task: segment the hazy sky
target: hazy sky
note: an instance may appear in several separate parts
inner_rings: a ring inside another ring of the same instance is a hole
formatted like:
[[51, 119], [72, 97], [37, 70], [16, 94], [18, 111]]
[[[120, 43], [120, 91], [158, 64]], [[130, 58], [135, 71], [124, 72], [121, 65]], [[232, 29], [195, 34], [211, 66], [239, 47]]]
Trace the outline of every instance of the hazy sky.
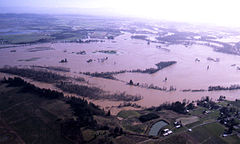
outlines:
[[[161, 19], [179, 21], [194, 22], [209, 23], [221, 25], [225, 25], [236, 26], [240, 27], [240, 21], [239, 17], [240, 11], [240, 0], [0, 0], [0, 7], [18, 7], [36, 9], [42, 8], [57, 9], [59, 10], [62, 9], [72, 8], [80, 10], [83, 9], [87, 9], [90, 13], [92, 8], [96, 8], [106, 13], [126, 15], [127, 16], [135, 16], [139, 17]], [[95, 11], [91, 11], [94, 13]]]

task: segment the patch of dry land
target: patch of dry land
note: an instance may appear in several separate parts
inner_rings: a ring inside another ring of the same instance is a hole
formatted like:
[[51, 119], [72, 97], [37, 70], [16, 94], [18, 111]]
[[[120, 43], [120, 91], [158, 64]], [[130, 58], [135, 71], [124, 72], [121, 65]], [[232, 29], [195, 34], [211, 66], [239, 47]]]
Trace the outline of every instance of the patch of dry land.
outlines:
[[178, 120], [175, 120], [179, 122], [180, 120], [183, 126], [184, 124], [184, 126], [195, 122], [199, 121], [199, 117], [195, 116], [190, 116], [192, 117], [183, 117], [176, 119]]

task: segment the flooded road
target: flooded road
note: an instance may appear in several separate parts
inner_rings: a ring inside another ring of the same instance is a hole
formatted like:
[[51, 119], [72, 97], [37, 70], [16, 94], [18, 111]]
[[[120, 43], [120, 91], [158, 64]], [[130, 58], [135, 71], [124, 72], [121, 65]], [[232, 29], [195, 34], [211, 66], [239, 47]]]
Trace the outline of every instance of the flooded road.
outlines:
[[[202, 89], [207, 90], [208, 86], [217, 86], [215, 85], [227, 86], [240, 83], [240, 70], [237, 70], [238, 65], [240, 68], [240, 56], [226, 54], [213, 51], [213, 48], [201, 45], [193, 45], [189, 46], [179, 45], [172, 45], [168, 46], [163, 44], [155, 43], [151, 43], [148, 45], [146, 41], [142, 40], [131, 39], [131, 33], [125, 33], [112, 40], [105, 40], [105, 42], [89, 43], [50, 43], [31, 45], [13, 48], [0, 49], [0, 67], [6, 65], [15, 66], [24, 65], [51, 66], [57, 66], [70, 68], [71, 72], [65, 74], [72, 76], [80, 76], [85, 78], [90, 84], [101, 88], [112, 93], [117, 92], [126, 92], [130, 94], [143, 96], [142, 100], [136, 103], [145, 107], [155, 106], [167, 101], [169, 102], [186, 99], [191, 101], [199, 99], [204, 96], [211, 96], [215, 101], [221, 94], [232, 100], [239, 98], [240, 90], [212, 92], [182, 92], [182, 90], [187, 89], [197, 90]], [[177, 61], [177, 63], [161, 70], [153, 74], [131, 73], [126, 73], [114, 75], [119, 81], [100, 78], [95, 78], [78, 74], [80, 72], [108, 72], [124, 70], [134, 70], [139, 69], [143, 70], [149, 68], [156, 68], [155, 64], [156, 64], [162, 61]], [[145, 84], [161, 87], [168, 87], [172, 86], [177, 89], [176, 91], [168, 92], [126, 85], [131, 79], [135, 83]], [[95, 101], [93, 102], [103, 107], [111, 105], [111, 101]], [[67, 59], [68, 63], [59, 63], [62, 59]], [[113, 51], [116, 53], [108, 53], [105, 51]], [[81, 51], [85, 51], [86, 54], [80, 54]], [[163, 82], [166, 77], [167, 81]], [[91, 62], [86, 62], [91, 59]], [[119, 104], [118, 102], [113, 105]]]

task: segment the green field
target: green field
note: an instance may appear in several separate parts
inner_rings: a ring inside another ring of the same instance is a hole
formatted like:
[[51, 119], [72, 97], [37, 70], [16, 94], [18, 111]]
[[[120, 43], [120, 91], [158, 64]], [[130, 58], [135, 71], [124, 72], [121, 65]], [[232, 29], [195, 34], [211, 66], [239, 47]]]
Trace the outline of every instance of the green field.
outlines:
[[213, 139], [220, 144], [221, 143], [225, 143], [224, 140], [221, 139], [220, 136], [223, 132], [224, 131], [224, 127], [218, 123], [210, 123], [212, 124], [203, 125], [205, 126], [200, 126], [196, 128], [195, 127], [191, 133], [188, 133], [195, 139], [199, 142], [202, 143], [208, 142], [208, 141]]
[[139, 113], [133, 110], [122, 110], [124, 111], [120, 111], [117, 115], [117, 116], [125, 119], [131, 117], [138, 117], [141, 115]]
[[222, 135], [224, 131], [225, 127], [218, 123], [213, 123], [209, 124], [195, 128], [191, 133], [189, 133], [194, 139], [201, 143], [206, 143], [204, 144], [211, 143], [223, 144], [228, 143], [235, 144], [239, 143], [239, 138], [238, 138], [235, 136], [222, 137]]

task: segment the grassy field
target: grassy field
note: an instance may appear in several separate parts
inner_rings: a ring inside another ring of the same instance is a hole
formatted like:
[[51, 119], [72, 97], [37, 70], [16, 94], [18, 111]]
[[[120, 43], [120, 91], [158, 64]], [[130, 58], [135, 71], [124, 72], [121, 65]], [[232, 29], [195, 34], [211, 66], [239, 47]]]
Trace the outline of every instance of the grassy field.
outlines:
[[136, 111], [132, 110], [124, 110], [120, 111], [117, 115], [119, 117], [123, 118], [123, 120], [121, 122], [122, 127], [126, 130], [129, 131], [141, 134], [143, 134], [147, 126], [146, 124], [141, 123], [138, 119], [138, 118], [140, 115], [140, 113]]
[[196, 116], [197, 116], [201, 115], [204, 110], [208, 110], [205, 108], [201, 107], [197, 107], [197, 108], [191, 111], [190, 112], [191, 115]]
[[234, 101], [228, 102], [231, 104], [239, 108], [240, 108], [240, 100], [236, 100], [238, 101]]
[[141, 124], [133, 124], [135, 123], [128, 120], [124, 120], [122, 123], [122, 125], [125, 130], [141, 134], [143, 134], [147, 126], [148, 125], [143, 124], [139, 123]]
[[139, 113], [133, 110], [122, 110], [124, 111], [120, 111], [117, 115], [119, 117], [126, 119], [127, 118], [134, 117], [138, 117], [141, 115]]
[[184, 126], [189, 124], [194, 123], [200, 120], [199, 119], [197, 116], [192, 116], [190, 117], [182, 117], [177, 119], [177, 121], [181, 121], [181, 122]]
[[163, 140], [159, 142], [159, 141], [153, 143], [156, 144], [160, 144], [158, 143], [163, 144], [192, 144], [196, 142], [194, 141], [186, 134], [180, 134], [178, 135], [174, 135], [171, 137]]
[[221, 136], [225, 128], [225, 127], [220, 124], [216, 122], [215, 123], [211, 123], [197, 127], [192, 129], [192, 132], [183, 132], [179, 134], [173, 135], [159, 142], [159, 143], [168, 144], [175, 144], [190, 143], [194, 143], [211, 144], [224, 144], [228, 143], [235, 144], [239, 143], [239, 139], [235, 136], [223, 137]]
[[121, 136], [115, 139], [113, 142], [117, 144], [133, 144], [143, 141], [147, 140], [147, 138], [136, 136], [131, 136], [127, 135], [125, 136]]
[[198, 127], [193, 129], [193, 130], [190, 134], [189, 132], [190, 136], [191, 136], [196, 140], [201, 143], [215, 143], [222, 144], [227, 143], [221, 138], [220, 134], [221, 136], [225, 128], [220, 124], [218, 123], [212, 123], [210, 124], [209, 124], [201, 126]]
[[195, 116], [199, 117], [199, 121], [194, 122], [189, 124], [186, 124], [186, 127], [191, 128], [194, 126], [198, 125], [204, 122], [207, 122], [212, 120], [213, 121], [217, 119], [219, 115], [219, 111], [217, 110], [213, 110], [211, 111], [207, 114], [203, 114], [204, 109], [205, 110], [209, 110], [203, 107], [199, 106], [197, 108], [191, 111], [190, 110], [190, 114], [193, 116]]
[[[6, 85], [0, 84], [0, 106], [1, 118], [12, 130], [16, 132], [18, 136], [22, 138], [25, 143], [50, 144], [57, 143], [61, 144], [62, 143], [71, 143], [63, 138], [60, 133], [60, 125], [59, 120], [67, 118], [72, 117], [72, 112], [69, 108], [69, 105], [65, 104], [62, 100], [47, 100], [38, 96], [33, 94], [25, 93], [20, 92], [20, 88], [10, 87], [6, 87]], [[8, 143], [8, 139], [4, 142]]]

